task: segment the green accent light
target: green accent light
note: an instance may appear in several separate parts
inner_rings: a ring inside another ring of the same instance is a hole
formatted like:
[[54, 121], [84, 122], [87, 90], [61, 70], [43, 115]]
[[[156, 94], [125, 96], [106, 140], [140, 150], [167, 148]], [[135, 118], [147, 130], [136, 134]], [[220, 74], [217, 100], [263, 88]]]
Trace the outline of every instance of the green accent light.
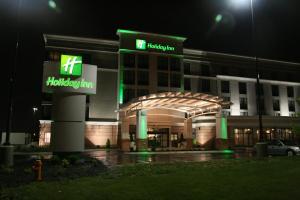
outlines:
[[223, 152], [221, 153], [230, 154], [234, 153], [234, 151], [233, 150], [225, 149], [221, 151]]
[[117, 34], [136, 34], [136, 35], [138, 34], [151, 35], [153, 36], [166, 38], [182, 41], [186, 40], [186, 38], [185, 37], [173, 36], [161, 34], [149, 33], [135, 31], [120, 29], [118, 29], [117, 32]]
[[215, 18], [215, 22], [218, 23], [222, 21], [223, 17], [221, 14], [218, 14]]
[[82, 72], [82, 58], [81, 56], [65, 55], [61, 55], [60, 73], [62, 75], [80, 76], [81, 76]]
[[147, 139], [147, 116], [145, 115], [142, 114], [144, 113], [141, 113], [140, 118], [140, 125], [139, 127], [140, 131], [139, 129], [140, 133], [140, 139]]
[[120, 71], [119, 75], [120, 73], [119, 82], [119, 104], [123, 104], [124, 94], [124, 84], [123, 80], [124, 76], [124, 69], [123, 65], [120, 65]]
[[[122, 53], [136, 53], [141, 51], [138, 50], [124, 49], [119, 49], [119, 52]], [[172, 54], [168, 53], [168, 55], [175, 57], [182, 58], [185, 56], [177, 54]]]
[[85, 81], [84, 79], [78, 80], [71, 80], [71, 78], [62, 78], [48, 77], [46, 81], [46, 86], [53, 87], [70, 87], [75, 89], [84, 88], [93, 88], [93, 83], [91, 82]]
[[225, 117], [222, 117], [221, 120], [221, 138], [223, 139], [227, 139], [228, 138], [227, 129], [227, 121]]

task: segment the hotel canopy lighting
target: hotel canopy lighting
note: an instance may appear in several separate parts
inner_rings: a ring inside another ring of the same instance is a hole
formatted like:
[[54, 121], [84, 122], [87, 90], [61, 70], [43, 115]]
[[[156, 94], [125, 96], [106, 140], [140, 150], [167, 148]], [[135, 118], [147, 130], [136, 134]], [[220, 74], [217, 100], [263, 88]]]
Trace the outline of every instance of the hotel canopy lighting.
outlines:
[[222, 107], [229, 105], [231, 105], [231, 102], [225, 101], [217, 96], [202, 93], [182, 92], [162, 92], [164, 93], [151, 94], [139, 97], [134, 99], [121, 107], [119, 111], [124, 112], [128, 115], [136, 111], [140, 110], [163, 109], [176, 110], [182, 112], [187, 113], [187, 118], [191, 118], [203, 115], [214, 114], [219, 112]]

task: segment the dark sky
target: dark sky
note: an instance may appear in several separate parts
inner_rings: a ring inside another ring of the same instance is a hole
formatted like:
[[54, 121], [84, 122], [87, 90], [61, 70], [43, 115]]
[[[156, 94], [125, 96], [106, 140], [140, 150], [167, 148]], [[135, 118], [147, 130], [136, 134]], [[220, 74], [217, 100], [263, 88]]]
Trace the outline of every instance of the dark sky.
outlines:
[[[118, 39], [115, 33], [118, 28], [182, 36], [189, 38], [185, 43], [185, 47], [204, 50], [252, 56], [250, 0], [209, 0], [161, 1], [129, 1], [73, 0], [56, 0], [57, 9], [49, 9], [48, 0], [24, 0], [20, 9], [19, 27], [17, 21], [18, 0], [0, 0], [1, 56], [3, 60], [1, 71], [1, 119], [0, 128], [4, 130], [8, 96], [8, 77], [14, 62], [16, 35], [20, 32], [20, 39], [16, 81], [14, 93], [14, 125], [21, 125], [28, 128], [32, 117], [32, 106], [40, 104], [42, 63], [44, 56], [44, 45], [42, 35], [44, 33], [111, 39]], [[299, 12], [300, 0], [254, 0], [254, 11], [256, 34], [256, 52], [259, 57], [289, 61], [300, 62], [299, 50], [300, 42], [300, 16]], [[223, 17], [220, 23], [215, 23], [215, 18], [220, 13]], [[240, 6], [233, 3], [240, 2]]]

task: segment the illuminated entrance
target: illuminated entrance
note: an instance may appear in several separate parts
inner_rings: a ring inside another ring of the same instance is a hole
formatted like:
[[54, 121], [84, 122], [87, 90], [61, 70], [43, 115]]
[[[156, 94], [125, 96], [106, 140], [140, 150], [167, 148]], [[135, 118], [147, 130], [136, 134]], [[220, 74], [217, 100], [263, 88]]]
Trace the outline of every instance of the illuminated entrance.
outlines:
[[[119, 111], [120, 112], [121, 130], [121, 146], [122, 150], [127, 151], [130, 149], [130, 145], [135, 145], [135, 149], [138, 151], [150, 151], [153, 147], [162, 148], [170, 148], [191, 149], [193, 144], [192, 141], [192, 118], [204, 115], [213, 115], [218, 113], [223, 106], [227, 106], [231, 102], [224, 102], [223, 99], [216, 96], [201, 93], [181, 92], [163, 92], [165, 93], [151, 94], [134, 99], [121, 107]], [[226, 119], [221, 118], [221, 122]]]

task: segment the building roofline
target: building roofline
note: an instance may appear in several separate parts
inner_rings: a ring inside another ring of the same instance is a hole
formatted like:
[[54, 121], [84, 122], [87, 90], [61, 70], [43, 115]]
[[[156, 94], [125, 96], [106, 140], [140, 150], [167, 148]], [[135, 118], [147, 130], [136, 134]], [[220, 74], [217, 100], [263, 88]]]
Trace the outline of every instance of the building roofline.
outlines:
[[119, 36], [122, 34], [140, 34], [152, 36], [162, 37], [172, 39], [178, 40], [182, 42], [186, 40], [187, 38], [179, 36], [175, 36], [162, 34], [151, 33], [136, 31], [122, 29], [118, 29], [116, 34]]
[[[110, 45], [117, 47], [119, 47], [119, 41], [113, 40], [101, 39], [93, 38], [81, 37], [67, 36], [51, 34], [43, 34], [44, 41], [46, 46], [47, 46], [48, 40], [66, 41], [75, 42], [87, 43], [91, 44]], [[219, 56], [235, 58], [240, 59], [245, 59], [254, 61], [255, 58], [250, 56], [246, 56], [227, 53], [222, 53], [210, 51], [199, 50], [197, 49], [183, 48], [183, 55], [189, 54], [192, 55], [206, 55]], [[286, 61], [276, 60], [272, 59], [258, 58], [258, 61], [269, 63], [285, 64], [286, 65], [299, 66], [300, 68], [300, 63]], [[173, 37], [177, 37], [175, 36], [164, 35], [158, 34], [145, 33], [143, 32], [129, 31], [129, 33], [136, 34], [136, 33], [156, 35], [158, 36]], [[117, 34], [121, 31], [127, 31], [129, 30], [118, 29]]]
[[[222, 53], [210, 51], [205, 51], [201, 50], [193, 49], [184, 48], [183, 51], [184, 54], [204, 55], [210, 55], [208, 54], [222, 56], [227, 57], [238, 58], [242, 59], [246, 59], [255, 61], [255, 57], [240, 55], [233, 54], [227, 53]], [[262, 58], [257, 58], [258, 61], [267, 62], [271, 62], [281, 64], [293, 65], [300, 66], [300, 63], [286, 61], [270, 59]]]
[[59, 35], [47, 34], [43, 34], [44, 41], [47, 46], [47, 44], [48, 40], [65, 41], [73, 42], [77, 42], [93, 44], [97, 44], [104, 45], [102, 44], [108, 45], [119, 46], [119, 42], [114, 40], [100, 39], [93, 38], [81, 37], [67, 36]]

